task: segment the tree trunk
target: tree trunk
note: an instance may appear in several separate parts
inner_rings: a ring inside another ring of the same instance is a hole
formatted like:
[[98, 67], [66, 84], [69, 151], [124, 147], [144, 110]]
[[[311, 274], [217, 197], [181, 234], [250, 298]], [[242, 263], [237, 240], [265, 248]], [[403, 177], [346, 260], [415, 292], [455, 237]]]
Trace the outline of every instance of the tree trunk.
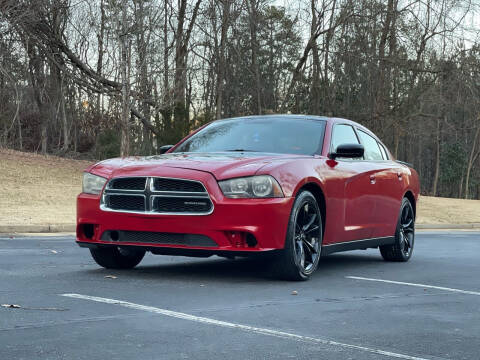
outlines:
[[[139, 29], [137, 37], [138, 71], [139, 71], [140, 99], [143, 116], [149, 124], [151, 121], [150, 106], [147, 100], [150, 100], [151, 94], [151, 86], [148, 77], [147, 54], [147, 42], [145, 38], [145, 25], [144, 27], [146, 13], [144, 7], [144, 1], [140, 0], [137, 19], [137, 22]], [[151, 132], [147, 126], [143, 126], [143, 133], [142, 152], [146, 155], [150, 155], [152, 151], [151, 136]]]
[[386, 18], [383, 26], [378, 49], [378, 73], [374, 101], [374, 112], [373, 116], [374, 124], [378, 124], [383, 117], [385, 112], [385, 98], [386, 94], [385, 79], [387, 69], [386, 46], [391, 30], [392, 21], [394, 16], [394, 0], [388, 0]]
[[222, 8], [222, 16], [221, 33], [219, 49], [218, 56], [217, 78], [216, 97], [216, 119], [222, 118], [223, 101], [223, 97], [225, 76], [225, 50], [227, 38], [227, 34], [229, 25], [230, 10], [231, 0], [221, 0]]
[[465, 199], [469, 199], [469, 190], [470, 176], [473, 165], [477, 157], [479, 156], [480, 152], [475, 155], [476, 146], [477, 144], [480, 133], [480, 127], [477, 127], [471, 149], [467, 166], [466, 176], [465, 187]]
[[174, 124], [172, 134], [169, 134], [170, 139], [174, 142], [178, 141], [184, 134], [188, 132], [189, 124], [189, 116], [186, 101], [187, 79], [187, 63], [188, 47], [192, 30], [196, 20], [201, 0], [197, 0], [186, 32], [184, 28], [186, 14], [187, 0], [179, 0], [178, 22], [177, 25], [175, 44], [175, 63], [174, 86]]
[[254, 99], [253, 110], [257, 114], [262, 114], [261, 92], [261, 88], [260, 73], [258, 62], [258, 51], [259, 47], [257, 38], [258, 6], [257, 0], [247, 0], [246, 2], [248, 10], [249, 19], [250, 39], [251, 60], [251, 64], [252, 72], [254, 75], [254, 83], [252, 98]]
[[440, 143], [441, 139], [440, 132], [440, 119], [437, 119], [436, 138], [436, 153], [435, 170], [433, 182], [432, 192], [432, 196], [437, 196], [437, 192], [438, 182], [440, 170]]
[[[104, 0], [100, 0], [100, 30], [97, 36], [98, 46], [97, 73], [102, 77], [103, 65], [104, 46], [105, 26], [106, 18]], [[97, 97], [97, 101], [96, 108], [100, 115], [103, 112], [102, 105], [102, 94], [98, 92]]]
[[[312, 46], [312, 53], [313, 67], [312, 74], [311, 97], [312, 101], [311, 108], [311, 113], [316, 115], [320, 115], [320, 70], [320, 61], [317, 41], [315, 40]], [[310, 29], [310, 38], [314, 37], [317, 26], [318, 18], [317, 20], [316, 0], [311, 0], [311, 4], [312, 18]], [[327, 61], [325, 58], [325, 62]]]
[[122, 87], [121, 117], [121, 143], [120, 154], [122, 157], [130, 155], [130, 143], [129, 132], [130, 128], [129, 123], [130, 114], [129, 107], [129, 89], [128, 56], [128, 41], [126, 32], [128, 27], [127, 20], [127, 1], [124, 0], [122, 8], [122, 19], [121, 34], [119, 34], [120, 46], [120, 68]]

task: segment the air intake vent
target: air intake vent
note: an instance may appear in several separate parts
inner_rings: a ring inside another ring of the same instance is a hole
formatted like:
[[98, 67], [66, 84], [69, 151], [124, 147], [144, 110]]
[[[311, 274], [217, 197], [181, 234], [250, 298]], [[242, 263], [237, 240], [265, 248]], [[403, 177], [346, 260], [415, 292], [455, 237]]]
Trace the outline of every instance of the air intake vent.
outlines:
[[146, 243], [172, 245], [182, 245], [204, 247], [214, 247], [219, 246], [212, 239], [205, 235], [193, 234], [169, 233], [138, 231], [107, 230], [103, 233], [100, 240], [108, 241], [138, 243]]

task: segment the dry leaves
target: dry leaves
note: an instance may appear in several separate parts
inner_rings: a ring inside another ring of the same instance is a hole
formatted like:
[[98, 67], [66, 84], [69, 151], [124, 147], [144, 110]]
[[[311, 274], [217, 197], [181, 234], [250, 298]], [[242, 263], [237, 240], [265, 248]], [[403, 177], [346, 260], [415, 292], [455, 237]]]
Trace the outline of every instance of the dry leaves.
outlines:
[[2, 304], [1, 306], [5, 308], [13, 308], [17, 309], [22, 307], [20, 305], [12, 304]]

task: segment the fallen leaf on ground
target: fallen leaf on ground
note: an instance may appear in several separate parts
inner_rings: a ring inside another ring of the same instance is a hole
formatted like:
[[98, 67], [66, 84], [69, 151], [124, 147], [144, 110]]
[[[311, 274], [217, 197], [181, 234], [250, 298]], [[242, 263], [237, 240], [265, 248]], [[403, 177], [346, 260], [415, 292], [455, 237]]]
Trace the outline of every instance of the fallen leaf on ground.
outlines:
[[21, 306], [20, 305], [12, 304], [3, 304], [0, 306], [7, 308], [21, 308]]
[[292, 291], [291, 295], [298, 295], [298, 292], [294, 290], [295, 291]]
[[104, 278], [115, 279], [117, 279], [117, 276], [111, 275], [107, 275], [105, 276], [104, 277]]

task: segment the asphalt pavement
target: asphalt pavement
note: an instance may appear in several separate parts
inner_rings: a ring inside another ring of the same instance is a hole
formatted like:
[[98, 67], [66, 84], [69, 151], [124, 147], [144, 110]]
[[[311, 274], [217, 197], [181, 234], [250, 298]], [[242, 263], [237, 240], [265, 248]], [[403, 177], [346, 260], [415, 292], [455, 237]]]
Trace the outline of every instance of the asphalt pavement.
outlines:
[[214, 257], [204, 259], [148, 255], [136, 269], [125, 271], [107, 270], [100, 268], [93, 262], [87, 249], [77, 248], [72, 236], [11, 238], [0, 235], [0, 304], [20, 305], [20, 308], [0, 306], [0, 360], [21, 359], [286, 359], [475, 359], [480, 359], [480, 232], [417, 232], [414, 254], [409, 263], [385, 263], [376, 249], [336, 254], [322, 258], [320, 267], [309, 282], [288, 282], [271, 279], [262, 260], [242, 259], [231, 260]]

